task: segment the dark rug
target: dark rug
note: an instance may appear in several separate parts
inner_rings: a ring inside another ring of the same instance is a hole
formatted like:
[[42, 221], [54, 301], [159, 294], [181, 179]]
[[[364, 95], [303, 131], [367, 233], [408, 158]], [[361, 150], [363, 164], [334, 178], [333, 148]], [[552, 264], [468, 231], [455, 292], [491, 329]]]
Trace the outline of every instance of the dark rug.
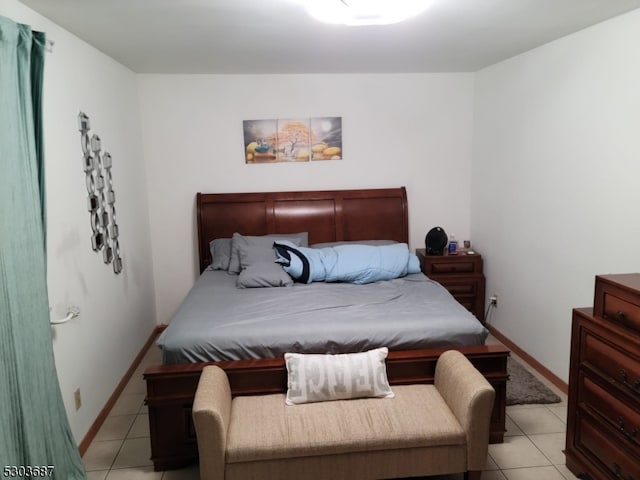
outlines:
[[542, 404], [559, 403], [562, 399], [541, 382], [523, 366], [517, 361], [508, 356], [507, 369], [510, 377], [507, 383], [507, 395], [506, 405], [531, 404]]

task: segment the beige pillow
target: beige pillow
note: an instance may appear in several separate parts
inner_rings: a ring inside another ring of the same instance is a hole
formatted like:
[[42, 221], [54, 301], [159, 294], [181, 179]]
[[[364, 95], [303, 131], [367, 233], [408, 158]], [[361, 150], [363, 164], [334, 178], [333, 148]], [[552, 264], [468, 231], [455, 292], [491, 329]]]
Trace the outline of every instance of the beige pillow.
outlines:
[[366, 352], [346, 354], [309, 354], [285, 353], [285, 360], [288, 373], [288, 388], [285, 403], [290, 405], [333, 400], [369, 397], [393, 398], [394, 394], [389, 387], [385, 363], [389, 348], [383, 347]]

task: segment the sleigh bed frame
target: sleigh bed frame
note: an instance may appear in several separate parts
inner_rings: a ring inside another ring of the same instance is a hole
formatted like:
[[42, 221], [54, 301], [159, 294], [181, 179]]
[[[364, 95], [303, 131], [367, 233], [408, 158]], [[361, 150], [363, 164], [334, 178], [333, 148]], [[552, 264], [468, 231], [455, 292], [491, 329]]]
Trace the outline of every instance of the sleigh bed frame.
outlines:
[[[309, 244], [325, 242], [382, 239], [408, 243], [408, 214], [405, 187], [382, 189], [215, 194], [196, 194], [197, 211], [199, 266], [201, 273], [210, 263], [209, 242], [216, 238], [230, 238], [235, 231], [247, 235], [261, 235], [276, 233], [308, 232]], [[151, 444], [151, 457], [156, 471], [181, 468], [195, 462], [198, 457], [196, 438], [191, 417], [191, 407], [201, 371], [207, 365], [215, 364], [227, 371], [233, 395], [251, 395], [286, 392], [287, 372], [282, 358], [149, 366], [143, 374], [148, 388], [145, 402], [148, 407]], [[505, 431], [505, 416], [508, 348], [499, 345], [458, 347], [497, 390], [492, 416], [490, 442], [502, 443]], [[432, 383], [437, 358], [446, 349], [423, 349], [425, 350], [391, 351], [387, 359], [388, 379], [392, 385], [423, 383]]]

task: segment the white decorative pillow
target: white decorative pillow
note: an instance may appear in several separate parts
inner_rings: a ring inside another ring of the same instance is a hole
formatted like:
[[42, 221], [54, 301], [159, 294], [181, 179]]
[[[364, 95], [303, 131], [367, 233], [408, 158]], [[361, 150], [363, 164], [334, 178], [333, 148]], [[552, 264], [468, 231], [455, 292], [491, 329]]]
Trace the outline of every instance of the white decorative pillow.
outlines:
[[362, 353], [340, 354], [308, 354], [286, 353], [284, 357], [288, 373], [288, 389], [285, 402], [290, 405], [333, 400], [369, 397], [393, 398], [394, 394], [389, 387], [385, 363], [389, 348], [383, 347]]

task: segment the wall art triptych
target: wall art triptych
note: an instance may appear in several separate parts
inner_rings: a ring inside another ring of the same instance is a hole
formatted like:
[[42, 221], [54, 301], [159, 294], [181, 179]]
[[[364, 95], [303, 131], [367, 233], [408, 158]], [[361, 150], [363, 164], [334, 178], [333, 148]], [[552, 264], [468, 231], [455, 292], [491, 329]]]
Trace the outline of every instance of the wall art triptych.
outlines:
[[298, 119], [245, 120], [243, 123], [245, 160], [247, 164], [285, 162], [305, 162], [323, 160], [339, 160], [343, 159], [342, 140], [342, 117], [315, 117], [317, 118]]

